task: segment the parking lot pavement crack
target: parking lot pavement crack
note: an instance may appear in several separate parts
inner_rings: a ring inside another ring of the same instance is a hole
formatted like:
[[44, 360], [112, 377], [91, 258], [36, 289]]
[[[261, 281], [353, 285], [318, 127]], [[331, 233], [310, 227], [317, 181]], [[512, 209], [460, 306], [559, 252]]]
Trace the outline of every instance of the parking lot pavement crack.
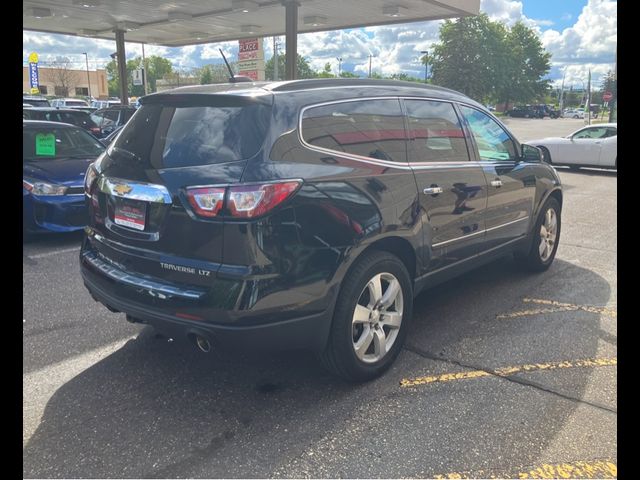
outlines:
[[556, 391], [540, 384], [520, 377], [508, 376], [496, 370], [477, 365], [462, 362], [458, 360], [440, 356], [435, 354], [411, 345], [405, 344], [404, 349], [419, 356], [435, 361], [451, 364], [466, 369], [473, 371], [470, 373], [464, 373], [460, 374], [460, 378], [472, 378], [486, 376], [491, 376], [524, 386], [531, 387], [536, 389], [576, 403], [584, 404], [610, 413], [617, 414], [617, 410], [601, 404], [578, 398]]

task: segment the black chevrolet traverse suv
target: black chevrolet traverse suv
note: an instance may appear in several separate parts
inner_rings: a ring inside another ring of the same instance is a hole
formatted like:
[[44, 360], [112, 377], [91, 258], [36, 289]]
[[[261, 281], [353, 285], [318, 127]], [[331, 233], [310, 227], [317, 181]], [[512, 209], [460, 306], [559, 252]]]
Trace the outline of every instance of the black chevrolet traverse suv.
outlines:
[[130, 321], [147, 323], [170, 335], [185, 335], [206, 352], [220, 343], [252, 347], [314, 349], [328, 368], [349, 380], [367, 380], [381, 374], [399, 354], [411, 320], [413, 298], [422, 290], [504, 254], [512, 254], [530, 270], [547, 270], [558, 248], [562, 200], [561, 180], [535, 147], [520, 144], [507, 129], [479, 103], [448, 89], [396, 81], [322, 79], [302, 81], [247, 83], [185, 87], [144, 97], [138, 110], [104, 154], [86, 171], [85, 188], [90, 218], [80, 255], [82, 278], [91, 295], [113, 312], [124, 312]]

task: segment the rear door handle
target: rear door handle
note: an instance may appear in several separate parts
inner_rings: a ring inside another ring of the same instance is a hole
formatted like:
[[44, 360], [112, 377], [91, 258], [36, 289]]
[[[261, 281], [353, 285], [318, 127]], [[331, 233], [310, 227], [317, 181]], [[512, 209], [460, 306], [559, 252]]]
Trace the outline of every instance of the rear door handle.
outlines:
[[441, 193], [443, 193], [443, 189], [440, 187], [436, 185], [423, 189], [423, 193], [429, 195], [437, 195]]
[[501, 180], [497, 179], [490, 182], [491, 186], [498, 188], [502, 186], [503, 184]]

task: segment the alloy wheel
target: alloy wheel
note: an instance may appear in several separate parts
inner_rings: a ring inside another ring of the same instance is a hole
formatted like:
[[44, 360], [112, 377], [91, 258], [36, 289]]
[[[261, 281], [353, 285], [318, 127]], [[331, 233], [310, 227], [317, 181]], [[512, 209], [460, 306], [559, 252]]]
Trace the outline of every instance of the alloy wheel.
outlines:
[[553, 208], [549, 208], [546, 212], [540, 230], [540, 235], [539, 252], [541, 260], [545, 262], [548, 260], [552, 253], [556, 242], [557, 234], [557, 218], [555, 210]]
[[393, 274], [386, 272], [376, 274], [366, 285], [359, 296], [354, 310], [352, 322], [352, 344], [357, 357], [364, 363], [374, 363], [380, 361], [391, 349], [397, 338], [402, 321], [403, 313], [403, 294], [401, 284]]

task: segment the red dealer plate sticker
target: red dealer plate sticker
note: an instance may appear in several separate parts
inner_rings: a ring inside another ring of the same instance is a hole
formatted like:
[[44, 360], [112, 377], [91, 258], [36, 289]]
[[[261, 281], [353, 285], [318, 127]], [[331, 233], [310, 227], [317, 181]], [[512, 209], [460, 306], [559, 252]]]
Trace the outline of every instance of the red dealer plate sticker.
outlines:
[[114, 218], [116, 224], [142, 231], [145, 229], [146, 205], [144, 202], [137, 202], [123, 201], [120, 199], [116, 199]]

